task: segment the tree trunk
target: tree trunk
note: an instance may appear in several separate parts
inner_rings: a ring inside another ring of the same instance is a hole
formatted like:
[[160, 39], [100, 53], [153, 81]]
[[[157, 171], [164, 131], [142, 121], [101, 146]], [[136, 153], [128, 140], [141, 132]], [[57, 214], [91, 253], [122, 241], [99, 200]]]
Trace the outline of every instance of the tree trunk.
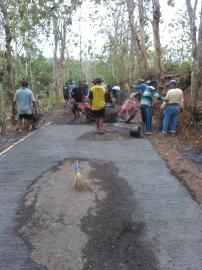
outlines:
[[60, 53], [59, 70], [59, 76], [58, 87], [59, 87], [58, 91], [58, 95], [61, 99], [63, 95], [63, 87], [65, 82], [66, 76], [66, 65], [65, 56], [66, 40], [67, 26], [66, 28], [67, 23], [65, 19], [64, 21], [61, 22], [62, 27], [60, 39], [61, 39]]
[[197, 39], [196, 34], [197, 30], [196, 25], [196, 11], [198, 0], [195, 0], [194, 8], [192, 7], [191, 0], [186, 0], [187, 12], [188, 12], [190, 27], [191, 38], [192, 44], [192, 54], [193, 60], [196, 60], [197, 56]]
[[160, 29], [159, 29], [161, 13], [160, 10], [160, 5], [159, 0], [153, 0], [153, 22], [152, 24], [153, 28], [153, 32], [154, 42], [156, 63], [157, 75], [158, 79], [162, 80], [164, 71], [163, 72], [162, 57], [161, 49], [160, 34]]
[[0, 77], [0, 113], [4, 112], [3, 111], [3, 106], [4, 108], [3, 103], [3, 95], [2, 91], [3, 93], [2, 81]]
[[[67, 57], [65, 57], [66, 40], [66, 32], [65, 35], [63, 39], [63, 43], [62, 48], [63, 52], [62, 65], [62, 87], [61, 91], [62, 89], [61, 93], [63, 90], [62, 90], [66, 80], [67, 76]], [[66, 24], [65, 26], [64, 24], [65, 32], [67, 28], [66, 29]]]
[[[0, 77], [0, 116], [1, 120], [0, 127], [0, 133], [4, 134], [6, 130], [6, 114], [4, 112], [4, 108], [3, 95], [3, 91], [2, 80]], [[1, 78], [1, 74], [0, 76]]]
[[84, 75], [83, 68], [83, 61], [82, 57], [83, 59], [82, 54], [83, 54], [82, 47], [82, 38], [81, 23], [81, 13], [80, 11], [79, 24], [79, 54], [80, 70], [80, 76], [82, 79]]
[[129, 74], [129, 81], [132, 81], [133, 80], [133, 76], [135, 69], [135, 65], [136, 59], [134, 51], [135, 53], [135, 51], [133, 39], [132, 35], [131, 34], [130, 41], [131, 42], [127, 42], [130, 44], [130, 54], [129, 52], [130, 57], [130, 61]]
[[[137, 33], [135, 24], [134, 19], [134, 8], [135, 10], [134, 0], [127, 0], [127, 8], [128, 14], [129, 24], [131, 35], [131, 52], [130, 52], [134, 61], [135, 57], [136, 57], [138, 65], [140, 70], [141, 76], [143, 76], [144, 71], [142, 65], [139, 44], [139, 38]], [[134, 65], [134, 63], [131, 64]]]
[[193, 112], [196, 117], [202, 117], [202, 5], [201, 8], [201, 12], [199, 29], [198, 38], [198, 43], [196, 55], [196, 58], [193, 65], [192, 77], [191, 88], [191, 103]]
[[143, 72], [143, 76], [145, 77], [149, 74], [149, 70], [148, 66], [146, 50], [145, 41], [145, 20], [144, 11], [143, 0], [138, 0], [138, 4], [139, 18], [139, 25], [140, 29], [139, 30], [140, 44], [140, 48], [141, 61]]
[[58, 76], [59, 74], [58, 69], [58, 55], [57, 57], [58, 49], [58, 41], [59, 43], [58, 36], [58, 20], [55, 15], [53, 18], [53, 27], [54, 43], [54, 55], [53, 72], [53, 90], [57, 96], [58, 94]]
[[54, 55], [53, 76], [53, 88], [58, 98], [62, 98], [63, 96], [63, 87], [66, 79], [67, 73], [67, 63], [65, 58], [66, 48], [67, 26], [70, 22], [70, 15], [68, 16], [64, 14], [61, 15], [61, 14], [59, 10], [58, 12], [60, 16], [56, 14], [53, 17], [53, 25], [54, 45]]
[[11, 120], [12, 124], [15, 124], [16, 122], [15, 117], [16, 111], [13, 105], [13, 100], [15, 88], [15, 84], [13, 68], [12, 62], [12, 49], [11, 45], [12, 37], [8, 19], [6, 22], [4, 25], [6, 41], [6, 50], [5, 54], [6, 60], [7, 61], [6, 66], [8, 78], [8, 94], [12, 110], [11, 113]]
[[11, 45], [12, 37], [11, 29], [7, 11], [4, 5], [1, 5], [1, 13], [2, 11], [4, 22], [3, 20], [3, 25], [5, 33], [5, 37], [6, 49], [5, 53], [6, 63], [6, 67], [8, 75], [8, 93], [11, 104], [12, 104], [13, 100], [15, 85], [13, 73], [12, 56], [12, 49]]

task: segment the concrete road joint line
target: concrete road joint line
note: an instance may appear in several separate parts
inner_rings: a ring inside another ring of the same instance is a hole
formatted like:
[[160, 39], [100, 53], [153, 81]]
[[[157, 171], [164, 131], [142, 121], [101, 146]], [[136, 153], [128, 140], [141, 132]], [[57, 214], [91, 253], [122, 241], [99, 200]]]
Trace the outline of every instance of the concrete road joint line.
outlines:
[[38, 129], [30, 133], [16, 142], [11, 145], [3, 151], [0, 153], [0, 156], [2, 156], [12, 149], [13, 148], [19, 144], [24, 141], [29, 137], [31, 136], [41, 129], [51, 124], [51, 122], [49, 122], [47, 123]]

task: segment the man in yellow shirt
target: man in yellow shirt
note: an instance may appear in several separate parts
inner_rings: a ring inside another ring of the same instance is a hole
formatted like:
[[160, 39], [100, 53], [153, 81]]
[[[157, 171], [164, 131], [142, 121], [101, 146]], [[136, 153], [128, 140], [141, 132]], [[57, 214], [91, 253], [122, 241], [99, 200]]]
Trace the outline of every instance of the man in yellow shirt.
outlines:
[[96, 120], [96, 132], [100, 134], [104, 133], [103, 126], [103, 122], [105, 114], [105, 110], [106, 102], [105, 100], [106, 90], [101, 84], [102, 83], [102, 79], [98, 77], [99, 78], [97, 78], [93, 80], [94, 86], [90, 89], [89, 98], [90, 100], [92, 113]]

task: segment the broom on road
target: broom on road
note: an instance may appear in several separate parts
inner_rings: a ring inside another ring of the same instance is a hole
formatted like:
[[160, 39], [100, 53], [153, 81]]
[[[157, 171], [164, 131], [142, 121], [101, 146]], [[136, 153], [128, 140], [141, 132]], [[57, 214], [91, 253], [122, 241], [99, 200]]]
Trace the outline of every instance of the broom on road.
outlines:
[[74, 181], [74, 188], [81, 191], [84, 190], [90, 190], [90, 188], [89, 186], [86, 182], [81, 175], [80, 170], [80, 168], [78, 160], [76, 160], [76, 164], [75, 169], [76, 169], [76, 173]]

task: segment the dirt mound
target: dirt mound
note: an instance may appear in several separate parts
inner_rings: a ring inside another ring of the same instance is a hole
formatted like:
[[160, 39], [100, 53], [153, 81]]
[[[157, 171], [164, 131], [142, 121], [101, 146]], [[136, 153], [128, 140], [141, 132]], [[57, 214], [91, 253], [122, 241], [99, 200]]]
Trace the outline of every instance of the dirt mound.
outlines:
[[[73, 120], [74, 116], [69, 105], [65, 105], [61, 104], [63, 105], [59, 105], [53, 108], [53, 110], [45, 114], [43, 118], [46, 121], [50, 122], [54, 124], [70, 124], [75, 123], [71, 120]], [[82, 114], [82, 117], [75, 122], [76, 123], [81, 124], [85, 122], [85, 116], [84, 118]]]
[[[20, 223], [18, 231], [20, 236], [28, 245], [32, 247], [31, 259], [39, 265], [46, 267], [51, 270], [63, 270], [68, 268], [76, 270], [83, 269], [82, 256], [82, 249], [87, 240], [85, 234], [81, 232], [79, 227], [81, 218], [86, 215], [90, 207], [95, 207], [95, 195], [91, 192], [77, 192], [73, 187], [73, 183], [75, 175], [75, 160], [67, 160], [57, 166], [52, 168], [41, 175], [29, 189], [24, 199], [24, 205], [18, 214]], [[92, 167], [89, 161], [82, 161], [80, 164], [83, 177], [88, 181], [89, 185], [93, 185], [88, 178]], [[101, 192], [97, 196], [104, 196]], [[95, 187], [93, 192], [97, 192]]]
[[158, 269], [156, 260], [153, 249], [152, 244], [144, 240], [146, 233], [146, 228], [144, 223], [136, 222], [133, 218], [136, 204], [134, 204], [133, 195], [131, 188], [127, 183], [125, 179], [118, 176], [118, 170], [111, 161], [109, 164], [103, 161], [95, 162], [88, 160], [80, 160], [81, 173], [92, 188], [93, 192], [79, 192], [75, 191], [72, 185], [75, 174], [75, 160], [68, 159], [50, 170], [42, 174], [29, 189], [25, 197], [23, 207], [19, 213], [21, 217], [19, 233], [26, 243], [32, 247], [31, 258], [36, 263], [45, 267], [50, 270], [62, 270], [66, 269], [79, 270], [83, 269], [86, 270], [95, 269], [99, 270], [108, 269], [140, 269], [144, 270], [149, 269]]

